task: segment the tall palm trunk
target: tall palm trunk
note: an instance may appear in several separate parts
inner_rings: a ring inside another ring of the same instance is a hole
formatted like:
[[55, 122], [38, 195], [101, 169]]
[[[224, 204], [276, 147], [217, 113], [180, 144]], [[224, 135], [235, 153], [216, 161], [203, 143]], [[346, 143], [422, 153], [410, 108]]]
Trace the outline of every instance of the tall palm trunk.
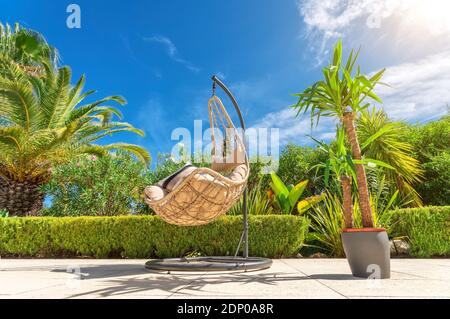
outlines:
[[[370, 204], [369, 191], [368, 192], [367, 180], [364, 167], [362, 164], [356, 164], [357, 189], [358, 189], [360, 207], [363, 227], [373, 227], [374, 225], [372, 212]], [[354, 124], [354, 112], [345, 112], [343, 118], [343, 122], [346, 132], [352, 151], [352, 155], [353, 159], [357, 160], [361, 160], [361, 152]]]
[[41, 192], [40, 187], [41, 183], [34, 180], [17, 181], [0, 175], [0, 209], [5, 209], [9, 212], [9, 216], [35, 216], [43, 208], [44, 194]]
[[348, 228], [353, 228], [354, 224], [353, 223], [353, 206], [351, 192], [351, 180], [349, 176], [344, 175], [340, 177], [342, 187], [343, 195], [343, 211], [345, 227]]

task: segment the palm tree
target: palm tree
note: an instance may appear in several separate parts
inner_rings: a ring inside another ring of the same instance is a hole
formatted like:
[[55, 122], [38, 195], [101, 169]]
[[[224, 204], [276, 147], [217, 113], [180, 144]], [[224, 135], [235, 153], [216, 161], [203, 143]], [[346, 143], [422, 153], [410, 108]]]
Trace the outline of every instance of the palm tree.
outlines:
[[356, 121], [356, 126], [358, 135], [361, 141], [361, 149], [364, 155], [387, 163], [396, 169], [386, 172], [386, 178], [391, 184], [396, 185], [399, 192], [404, 197], [411, 196], [411, 198], [417, 206], [422, 206], [422, 201], [418, 192], [414, 189], [413, 184], [422, 181], [424, 171], [420, 167], [420, 162], [408, 154], [412, 154], [412, 146], [401, 139], [404, 134], [401, 123], [389, 121], [387, 114], [382, 109], [378, 110], [374, 109], [371, 111], [364, 111]]
[[[315, 117], [318, 124], [321, 116], [333, 117], [339, 119], [345, 129], [348, 141], [351, 147], [353, 160], [359, 161], [362, 159], [361, 152], [354, 124], [354, 120], [357, 115], [369, 106], [369, 103], [363, 103], [367, 97], [381, 103], [380, 99], [373, 91], [374, 87], [378, 84], [385, 70], [382, 70], [369, 77], [361, 73], [359, 65], [354, 73], [355, 65], [359, 52], [351, 51], [345, 64], [342, 63], [342, 42], [338, 41], [334, 48], [333, 60], [329, 66], [323, 69], [324, 80], [315, 83], [303, 92], [295, 94], [299, 99], [297, 104], [293, 106], [299, 110], [297, 114], [310, 112], [311, 120], [312, 125]], [[372, 227], [374, 226], [365, 171], [363, 164], [356, 164], [357, 186], [363, 225], [365, 227]]]
[[99, 139], [114, 133], [126, 131], [141, 135], [145, 134], [140, 130], [135, 128], [129, 123], [112, 121], [113, 116], [121, 117], [121, 113], [116, 107], [103, 105], [109, 102], [114, 102], [124, 105], [126, 100], [119, 96], [111, 96], [82, 106], [82, 102], [95, 91], [83, 92], [85, 77], [81, 77], [75, 85], [71, 86], [71, 71], [69, 67], [54, 68], [44, 64], [45, 76], [32, 76], [9, 57], [0, 54], [0, 209], [7, 209], [12, 216], [35, 215], [43, 206], [43, 194], [39, 187], [48, 181], [54, 166], [68, 161], [81, 154], [95, 154], [101, 156], [114, 149], [121, 149], [131, 152], [139, 159], [147, 163], [150, 161], [150, 156], [146, 150], [136, 145], [121, 143], [102, 145], [93, 144]]
[[22, 28], [17, 22], [12, 29], [8, 23], [4, 25], [0, 23], [0, 51], [2, 55], [11, 59], [30, 74], [37, 76], [42, 75], [45, 71], [43, 67], [44, 64], [49, 65], [56, 66], [59, 58], [58, 52], [54, 47], [50, 46], [41, 34], [32, 30]]

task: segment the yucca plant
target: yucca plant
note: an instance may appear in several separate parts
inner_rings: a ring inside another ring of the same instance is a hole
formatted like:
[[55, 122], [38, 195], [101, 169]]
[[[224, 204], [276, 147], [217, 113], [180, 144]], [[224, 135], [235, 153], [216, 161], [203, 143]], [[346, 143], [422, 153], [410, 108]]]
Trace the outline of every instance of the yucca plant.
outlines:
[[113, 149], [121, 149], [131, 152], [142, 161], [147, 163], [151, 160], [148, 152], [140, 146], [122, 143], [117, 143], [106, 145], [97, 145], [94, 141], [118, 132], [132, 132], [142, 136], [144, 132], [127, 123], [113, 121], [113, 116], [122, 117], [121, 113], [116, 107], [103, 105], [113, 101], [123, 106], [125, 100], [119, 96], [110, 96], [92, 103], [82, 104], [85, 99], [95, 91], [83, 92], [85, 77], [81, 77], [75, 85], [71, 86], [71, 70], [67, 66], [56, 69], [44, 64], [46, 75], [37, 77], [30, 74], [7, 56], [0, 54], [0, 117], [2, 125], [0, 129], [0, 209], [7, 209], [11, 215], [34, 215], [43, 207], [43, 194], [40, 189], [41, 185], [48, 181], [54, 166], [68, 161], [81, 154], [95, 154], [100, 156]]
[[272, 192], [271, 198], [274, 198], [274, 203], [278, 211], [282, 212], [284, 214], [292, 214], [296, 207], [298, 214], [302, 214], [323, 199], [321, 195], [312, 196], [300, 201], [299, 200], [306, 188], [308, 181], [306, 180], [301, 182], [296, 185], [285, 185], [275, 172], [271, 172], [271, 181], [270, 185]]
[[319, 169], [323, 169], [324, 185], [329, 188], [330, 181], [330, 176], [339, 184], [342, 191], [343, 211], [344, 223], [346, 228], [354, 228], [352, 186], [357, 182], [356, 165], [366, 165], [370, 167], [375, 167], [377, 166], [389, 169], [395, 169], [387, 163], [369, 158], [364, 158], [360, 160], [354, 160], [347, 150], [344, 137], [345, 133], [341, 127], [337, 127], [336, 134], [336, 139], [332, 145], [330, 145], [311, 137], [318, 145], [318, 150], [326, 154], [328, 158], [325, 163], [320, 163], [311, 168], [316, 168], [316, 175]]
[[422, 201], [419, 194], [414, 188], [414, 184], [418, 183], [423, 179], [424, 173], [420, 166], [420, 162], [411, 156], [413, 146], [401, 139], [404, 134], [401, 123], [390, 121], [387, 115], [382, 109], [378, 110], [374, 108], [370, 111], [364, 111], [356, 121], [356, 128], [361, 141], [361, 150], [364, 155], [387, 163], [395, 169], [386, 172], [386, 177], [389, 182], [395, 185], [403, 197], [412, 197], [416, 206], [422, 206]]
[[[355, 66], [359, 52], [351, 51], [345, 63], [342, 60], [342, 42], [338, 41], [334, 48], [333, 59], [329, 66], [323, 68], [323, 73], [324, 79], [315, 83], [302, 92], [295, 94], [299, 99], [297, 104], [292, 106], [298, 110], [297, 114], [309, 112], [311, 117], [311, 125], [313, 125], [315, 118], [317, 124], [322, 116], [332, 117], [338, 119], [345, 129], [347, 139], [352, 151], [352, 158], [357, 161], [362, 160], [361, 152], [354, 124], [355, 117], [368, 107], [369, 103], [365, 103], [366, 97], [381, 103], [380, 99], [373, 91], [376, 85], [378, 84], [385, 70], [383, 69], [371, 76], [362, 74], [359, 65], [355, 70]], [[370, 205], [369, 194], [364, 166], [360, 163], [356, 163], [355, 167], [356, 171], [358, 193], [364, 227], [373, 227], [374, 223]]]

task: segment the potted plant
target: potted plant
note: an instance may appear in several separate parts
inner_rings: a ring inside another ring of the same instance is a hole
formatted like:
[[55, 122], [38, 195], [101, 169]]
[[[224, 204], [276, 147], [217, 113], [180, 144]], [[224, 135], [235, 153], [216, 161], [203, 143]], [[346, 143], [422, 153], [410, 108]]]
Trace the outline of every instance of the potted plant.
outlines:
[[[363, 228], [353, 228], [353, 224], [350, 218], [346, 216], [346, 227], [342, 232], [342, 239], [345, 253], [351, 269], [354, 276], [365, 277], [390, 278], [390, 257], [389, 240], [385, 229], [374, 227], [374, 221], [370, 201], [365, 170], [354, 122], [355, 118], [370, 105], [366, 100], [368, 98], [381, 103], [381, 99], [374, 93], [374, 88], [379, 83], [385, 69], [380, 70], [370, 77], [361, 73], [359, 66], [355, 67], [359, 51], [351, 51], [344, 65], [342, 59], [342, 42], [338, 41], [334, 48], [333, 60], [328, 67], [323, 68], [324, 80], [318, 81], [301, 93], [295, 94], [299, 99], [297, 104], [292, 106], [298, 110], [297, 114], [310, 112], [312, 125], [315, 117], [317, 124], [321, 116], [333, 117], [338, 119], [345, 132], [346, 137], [351, 150], [351, 159], [354, 166], [357, 190]], [[348, 174], [343, 174], [341, 178], [344, 195], [344, 207], [347, 212], [350, 201], [348, 195], [348, 189], [351, 189]]]

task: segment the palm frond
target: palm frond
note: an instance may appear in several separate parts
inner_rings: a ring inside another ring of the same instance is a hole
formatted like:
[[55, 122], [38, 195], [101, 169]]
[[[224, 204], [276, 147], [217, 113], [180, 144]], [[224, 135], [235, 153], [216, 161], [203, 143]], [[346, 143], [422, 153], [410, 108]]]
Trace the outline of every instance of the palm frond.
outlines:
[[420, 182], [423, 177], [423, 170], [421, 169], [419, 161], [411, 156], [412, 150], [412, 146], [402, 139], [403, 134], [401, 123], [390, 121], [383, 110], [372, 109], [371, 111], [365, 111], [356, 121], [357, 131], [362, 143], [362, 149], [365, 156], [382, 161], [394, 168], [393, 170], [386, 170], [386, 175], [388, 179], [392, 184], [396, 185], [403, 197], [410, 194], [413, 198], [416, 205], [421, 206], [422, 202], [419, 195], [415, 190], [413, 185]]
[[122, 150], [133, 154], [134, 155], [141, 161], [148, 165], [151, 161], [151, 157], [148, 151], [144, 148], [138, 145], [131, 144], [125, 143], [113, 143], [115, 144], [111, 144], [104, 146], [105, 149], [110, 150]]

